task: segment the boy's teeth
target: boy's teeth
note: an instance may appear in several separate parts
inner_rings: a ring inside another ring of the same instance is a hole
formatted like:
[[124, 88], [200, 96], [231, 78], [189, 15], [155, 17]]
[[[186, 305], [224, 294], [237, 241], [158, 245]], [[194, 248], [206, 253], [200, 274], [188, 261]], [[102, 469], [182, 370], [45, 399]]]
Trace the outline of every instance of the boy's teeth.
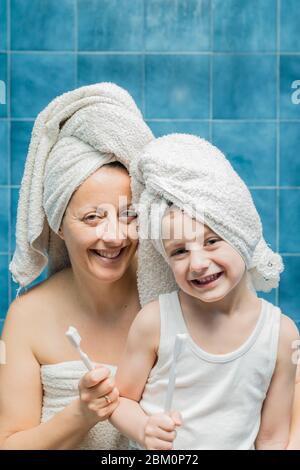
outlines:
[[217, 273], [212, 275], [201, 279], [196, 279], [197, 282], [201, 284], [208, 283], [206, 282], [211, 282], [217, 279], [221, 273]]
[[121, 250], [122, 249], [120, 249], [113, 252], [108, 252], [104, 250], [94, 250], [102, 257], [108, 258], [112, 259], [115, 258], [120, 254]]

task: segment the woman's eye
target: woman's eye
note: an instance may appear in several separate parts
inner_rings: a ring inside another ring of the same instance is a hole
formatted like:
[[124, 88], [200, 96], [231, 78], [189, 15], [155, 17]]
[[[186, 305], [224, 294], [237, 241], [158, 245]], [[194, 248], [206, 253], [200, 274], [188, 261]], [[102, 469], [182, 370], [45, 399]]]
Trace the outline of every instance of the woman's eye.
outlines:
[[171, 256], [174, 256], [183, 254], [187, 252], [188, 251], [184, 248], [179, 248], [181, 249], [178, 249], [171, 253]]
[[97, 214], [91, 214], [84, 217], [84, 221], [87, 222], [92, 222], [100, 220], [103, 218], [103, 214], [99, 214], [101, 213]]

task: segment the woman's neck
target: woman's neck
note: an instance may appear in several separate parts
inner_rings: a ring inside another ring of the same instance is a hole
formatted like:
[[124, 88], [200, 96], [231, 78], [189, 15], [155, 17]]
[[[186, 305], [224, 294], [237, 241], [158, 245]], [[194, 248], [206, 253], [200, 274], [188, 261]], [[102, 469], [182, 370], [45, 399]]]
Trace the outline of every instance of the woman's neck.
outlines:
[[81, 311], [85, 312], [90, 316], [104, 317], [106, 316], [112, 321], [115, 315], [119, 317], [123, 310], [125, 314], [127, 305], [134, 297], [138, 298], [136, 275], [136, 264], [134, 261], [124, 274], [121, 279], [113, 282], [104, 282], [80, 272], [72, 269], [70, 271], [70, 277], [74, 299], [78, 305]]

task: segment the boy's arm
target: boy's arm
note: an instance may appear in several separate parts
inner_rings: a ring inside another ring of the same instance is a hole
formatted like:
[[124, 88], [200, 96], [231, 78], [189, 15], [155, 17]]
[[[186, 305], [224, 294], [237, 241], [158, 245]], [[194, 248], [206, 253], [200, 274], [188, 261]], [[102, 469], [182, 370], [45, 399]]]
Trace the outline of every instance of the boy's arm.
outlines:
[[144, 435], [144, 431], [148, 418], [139, 405], [142, 394], [150, 372], [156, 362], [160, 336], [160, 325], [159, 304], [157, 300], [146, 305], [139, 313], [135, 319], [130, 329], [125, 350], [119, 365], [116, 376], [116, 385], [119, 390], [120, 396], [120, 404], [110, 418], [110, 422], [123, 434], [143, 445]]
[[260, 429], [256, 441], [256, 449], [261, 450], [269, 450], [274, 449], [281, 450], [286, 449], [288, 443], [291, 414], [295, 383], [296, 366], [292, 360], [293, 349], [292, 348], [292, 343], [299, 338], [299, 333], [295, 324], [289, 317], [282, 314], [279, 340], [277, 361], [275, 369], [267, 395], [263, 405]]
[[[300, 450], [300, 363], [298, 363], [295, 386], [295, 392], [293, 408], [292, 416], [292, 420], [289, 444], [287, 450]], [[299, 362], [299, 356], [298, 359]]]

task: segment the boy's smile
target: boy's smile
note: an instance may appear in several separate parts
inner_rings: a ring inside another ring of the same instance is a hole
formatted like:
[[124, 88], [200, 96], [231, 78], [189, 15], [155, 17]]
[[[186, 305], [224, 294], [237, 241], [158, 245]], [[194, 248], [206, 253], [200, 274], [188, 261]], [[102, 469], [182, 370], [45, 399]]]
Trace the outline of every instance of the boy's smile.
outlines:
[[216, 281], [218, 281], [222, 275], [223, 275], [224, 271], [220, 271], [220, 272], [199, 278], [192, 279], [190, 282], [195, 286], [201, 288], [207, 287], [208, 286], [210, 287], [215, 285]]

